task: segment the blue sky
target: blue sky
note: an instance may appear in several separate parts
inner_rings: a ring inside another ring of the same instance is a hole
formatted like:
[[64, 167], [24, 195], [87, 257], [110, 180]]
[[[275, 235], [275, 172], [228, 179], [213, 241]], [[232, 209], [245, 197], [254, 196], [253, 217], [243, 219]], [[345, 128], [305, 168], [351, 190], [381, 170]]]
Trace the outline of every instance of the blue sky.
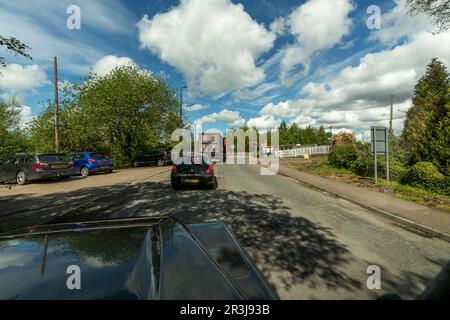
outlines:
[[[370, 125], [388, 125], [389, 95], [394, 93], [395, 105], [394, 125], [397, 132], [402, 128], [404, 112], [409, 106], [414, 84], [423, 73], [426, 65], [432, 57], [438, 57], [448, 65], [450, 61], [450, 46], [441, 45], [450, 42], [449, 32], [433, 36], [429, 31], [433, 30], [428, 17], [420, 15], [413, 18], [408, 15], [403, 0], [369, 1], [336, 0], [280, 1], [258, 0], [237, 1], [223, 0], [143, 1], [68, 0], [50, 1], [0, 0], [0, 28], [2, 36], [15, 36], [31, 46], [32, 61], [3, 52], [9, 64], [0, 76], [0, 94], [5, 100], [15, 95], [23, 104], [23, 122], [40, 112], [39, 102], [53, 98], [52, 77], [52, 56], [58, 56], [60, 64], [59, 81], [79, 82], [92, 71], [102, 74], [109, 72], [114, 66], [133, 63], [155, 74], [163, 74], [174, 89], [187, 83], [189, 89], [185, 92], [186, 114], [191, 122], [202, 120], [204, 129], [213, 128], [224, 129], [245, 124], [263, 129], [275, 127], [282, 121], [315, 126], [323, 125], [356, 132], [360, 136], [368, 137]], [[81, 30], [70, 30], [66, 27], [67, 9], [71, 5], [77, 5], [81, 11]], [[374, 4], [380, 8], [381, 28], [372, 30], [367, 27], [367, 8]]]

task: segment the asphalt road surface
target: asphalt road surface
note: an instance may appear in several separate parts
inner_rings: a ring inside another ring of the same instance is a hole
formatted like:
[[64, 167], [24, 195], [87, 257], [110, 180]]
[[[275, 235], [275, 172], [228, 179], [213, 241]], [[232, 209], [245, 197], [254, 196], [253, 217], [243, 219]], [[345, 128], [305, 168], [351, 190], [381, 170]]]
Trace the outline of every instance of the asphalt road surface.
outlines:
[[[377, 216], [349, 202], [307, 188], [284, 176], [260, 176], [259, 166], [241, 165], [219, 165], [215, 167], [218, 180], [218, 190], [192, 189], [173, 191], [170, 186], [170, 168], [141, 168], [122, 172], [122, 176], [91, 176], [82, 183], [77, 180], [63, 182], [58, 188], [57, 192], [43, 192], [36, 194], [29, 190], [43, 184], [15, 188], [8, 191], [0, 190], [0, 216], [6, 225], [19, 221], [55, 222], [112, 217], [137, 216], [146, 216], [165, 213], [174, 215], [186, 223], [223, 220], [231, 227], [244, 247], [276, 290], [282, 299], [373, 299], [385, 293], [396, 293], [405, 298], [412, 298], [418, 295], [437, 273], [450, 257], [450, 244], [441, 240], [427, 238], [403, 229], [389, 220]], [[369, 265], [378, 265], [381, 270], [381, 290], [368, 290], [366, 283], [369, 276], [366, 272]]]

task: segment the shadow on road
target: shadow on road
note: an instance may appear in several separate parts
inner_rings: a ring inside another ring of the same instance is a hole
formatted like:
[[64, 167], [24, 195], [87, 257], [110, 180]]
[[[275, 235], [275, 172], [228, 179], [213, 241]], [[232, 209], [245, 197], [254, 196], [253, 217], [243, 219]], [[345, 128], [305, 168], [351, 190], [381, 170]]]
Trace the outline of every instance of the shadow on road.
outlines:
[[[292, 217], [281, 198], [268, 194], [255, 194], [222, 190], [191, 190], [173, 191], [168, 182], [149, 182], [130, 186], [120, 185], [98, 188], [79, 189], [76, 194], [60, 193], [32, 199], [23, 195], [4, 197], [0, 201], [1, 212], [0, 219], [4, 221], [6, 226], [30, 225], [45, 220], [49, 222], [65, 222], [129, 216], [137, 216], [159, 214], [170, 214], [186, 223], [194, 223], [218, 220], [226, 222], [232, 229], [242, 244], [271, 283], [276, 282], [286, 290], [296, 285], [300, 284], [313, 288], [325, 284], [328, 289], [338, 289], [353, 290], [362, 287], [361, 282], [344, 272], [347, 263], [351, 261], [351, 255], [344, 245], [338, 243], [330, 230], [301, 217]], [[45, 209], [32, 210], [36, 207], [46, 206]], [[277, 279], [270, 278], [275, 272]], [[7, 207], [16, 212], [8, 212]], [[59, 215], [64, 209], [65, 215]]]

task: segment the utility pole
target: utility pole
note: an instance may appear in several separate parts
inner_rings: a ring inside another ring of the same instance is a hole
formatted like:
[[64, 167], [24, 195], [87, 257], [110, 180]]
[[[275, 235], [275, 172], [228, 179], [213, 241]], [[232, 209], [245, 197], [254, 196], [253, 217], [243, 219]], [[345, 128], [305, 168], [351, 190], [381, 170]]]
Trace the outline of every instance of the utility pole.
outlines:
[[55, 152], [58, 153], [59, 151], [59, 112], [58, 105], [59, 101], [58, 96], [58, 65], [57, 58], [55, 55], [54, 60], [54, 110], [55, 138]]

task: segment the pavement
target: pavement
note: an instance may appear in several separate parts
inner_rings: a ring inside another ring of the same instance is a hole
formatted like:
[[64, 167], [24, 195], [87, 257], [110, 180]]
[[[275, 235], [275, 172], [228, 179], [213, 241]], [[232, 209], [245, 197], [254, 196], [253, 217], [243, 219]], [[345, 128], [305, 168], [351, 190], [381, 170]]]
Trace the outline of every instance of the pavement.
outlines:
[[[399, 294], [404, 298], [415, 298], [438, 273], [450, 257], [450, 244], [440, 239], [429, 237], [402, 227], [385, 217], [346, 200], [314, 189], [297, 180], [281, 175], [261, 176], [259, 165], [217, 165], [215, 169], [219, 187], [215, 190], [192, 188], [174, 191], [170, 185], [170, 167], [128, 169], [116, 175], [98, 175], [85, 179], [81, 188], [77, 179], [61, 182], [48, 183], [59, 191], [35, 193], [48, 184], [39, 184], [22, 187], [18, 186], [13, 190], [0, 190], [0, 222], [15, 222], [19, 218], [27, 224], [37, 221], [63, 222], [107, 218], [149, 216], [157, 214], [171, 214], [187, 224], [223, 220], [236, 235], [239, 241], [282, 299], [374, 299], [383, 294], [393, 292]], [[381, 268], [381, 290], [371, 290], [367, 288], [367, 267], [375, 264]], [[29, 209], [31, 204], [36, 210]]]
[[289, 167], [285, 165], [280, 165], [279, 174], [286, 176], [299, 181], [313, 188], [352, 202], [372, 211], [384, 215], [405, 226], [434, 237], [438, 237], [450, 242], [450, 214], [441, 210], [435, 209], [409, 201], [403, 200], [383, 193], [370, 190], [357, 186], [306, 173]]

